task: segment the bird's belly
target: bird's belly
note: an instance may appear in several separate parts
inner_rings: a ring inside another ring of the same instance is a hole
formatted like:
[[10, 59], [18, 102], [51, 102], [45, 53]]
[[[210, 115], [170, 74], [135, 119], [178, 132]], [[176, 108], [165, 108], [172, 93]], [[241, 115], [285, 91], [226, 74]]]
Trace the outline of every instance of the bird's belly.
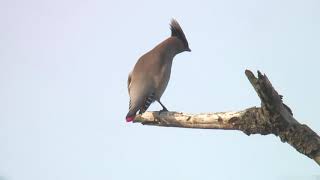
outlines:
[[171, 68], [169, 69], [170, 68], [166, 69], [165, 70], [162, 74], [164, 75], [160, 76], [162, 78], [159, 78], [156, 82], [156, 84], [157, 88], [156, 86], [155, 98], [159, 100], [160, 100], [160, 99], [164, 92], [168, 84], [170, 77], [171, 72]]

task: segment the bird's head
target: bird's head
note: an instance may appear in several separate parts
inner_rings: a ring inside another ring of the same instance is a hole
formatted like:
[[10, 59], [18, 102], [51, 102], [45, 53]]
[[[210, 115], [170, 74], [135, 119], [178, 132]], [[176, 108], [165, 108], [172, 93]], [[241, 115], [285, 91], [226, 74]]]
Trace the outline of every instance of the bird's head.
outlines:
[[185, 35], [183, 31], [178, 22], [174, 19], [172, 19], [170, 25], [171, 33], [171, 37], [176, 37], [179, 41], [178, 48], [179, 52], [183, 52], [186, 51], [191, 52], [191, 48], [190, 50], [189, 45]]

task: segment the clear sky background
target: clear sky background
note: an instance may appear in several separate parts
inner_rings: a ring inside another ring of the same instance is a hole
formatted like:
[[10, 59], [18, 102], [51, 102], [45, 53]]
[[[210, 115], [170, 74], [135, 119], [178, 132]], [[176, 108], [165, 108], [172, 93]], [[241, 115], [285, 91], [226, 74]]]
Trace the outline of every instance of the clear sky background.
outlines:
[[[0, 180], [103, 180], [122, 180], [127, 179], [152, 180], [175, 179], [194, 180], [273, 179], [319, 179], [320, 170], [314, 161], [299, 153], [289, 145], [281, 142], [278, 137], [255, 135], [249, 137], [240, 132], [233, 131], [185, 129], [144, 126], [124, 122], [128, 107], [127, 76], [140, 56], [170, 35], [169, 23], [172, 16], [179, 21], [188, 39], [192, 52], [179, 54], [174, 61], [171, 80], [162, 100], [169, 110], [194, 113], [239, 110], [249, 107], [261, 105], [258, 97], [244, 74], [244, 69], [260, 70], [266, 74], [280, 94], [284, 95], [284, 102], [292, 108], [294, 115], [300, 122], [308, 125], [316, 132], [320, 132], [319, 108], [320, 96], [319, 74], [320, 44], [320, 1], [273, 0], [257, 1], [252, 0], [196, 1], [161, 1], [55, 0], [1, 0], [0, 8]], [[158, 110], [162, 108], [155, 103], [149, 110]]]

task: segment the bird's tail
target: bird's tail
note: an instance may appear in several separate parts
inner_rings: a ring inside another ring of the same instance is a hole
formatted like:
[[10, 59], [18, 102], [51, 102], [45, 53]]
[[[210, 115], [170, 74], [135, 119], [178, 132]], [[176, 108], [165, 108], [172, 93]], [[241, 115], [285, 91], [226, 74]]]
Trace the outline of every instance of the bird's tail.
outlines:
[[132, 112], [130, 109], [126, 116], [126, 122], [132, 122], [134, 119], [136, 115], [136, 112]]

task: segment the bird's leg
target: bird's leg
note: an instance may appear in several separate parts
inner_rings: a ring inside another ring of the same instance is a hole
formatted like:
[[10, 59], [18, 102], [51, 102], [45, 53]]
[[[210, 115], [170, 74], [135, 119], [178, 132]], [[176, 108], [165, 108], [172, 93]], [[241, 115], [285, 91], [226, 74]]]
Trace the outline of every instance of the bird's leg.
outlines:
[[159, 114], [163, 112], [167, 112], [169, 110], [160, 102], [162, 101], [158, 100], [156, 101], [159, 102], [159, 103], [162, 107], [163, 109], [159, 111]]

